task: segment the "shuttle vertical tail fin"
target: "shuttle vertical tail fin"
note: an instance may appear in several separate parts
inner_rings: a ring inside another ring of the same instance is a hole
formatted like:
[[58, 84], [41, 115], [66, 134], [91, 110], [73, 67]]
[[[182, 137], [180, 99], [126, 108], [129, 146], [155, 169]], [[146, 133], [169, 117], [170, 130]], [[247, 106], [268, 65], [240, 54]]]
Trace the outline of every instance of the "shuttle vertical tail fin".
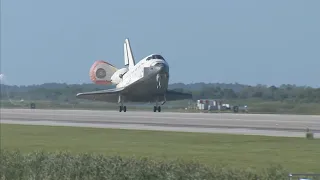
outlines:
[[125, 39], [124, 46], [124, 59], [126, 67], [128, 64], [128, 68], [130, 69], [134, 67], [135, 66], [135, 62], [131, 48], [129, 39]]
[[124, 64], [125, 66], [129, 65], [128, 56], [127, 51], [127, 47], [125, 42], [124, 44]]

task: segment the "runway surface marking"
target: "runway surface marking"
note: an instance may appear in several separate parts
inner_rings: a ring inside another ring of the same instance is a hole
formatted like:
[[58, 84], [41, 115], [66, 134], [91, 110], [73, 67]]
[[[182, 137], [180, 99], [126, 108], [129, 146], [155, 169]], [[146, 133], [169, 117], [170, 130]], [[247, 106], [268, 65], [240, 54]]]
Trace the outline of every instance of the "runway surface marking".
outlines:
[[16, 124], [52, 125], [67, 126], [95, 127], [106, 128], [134, 129], [151, 130], [175, 131], [221, 133], [242, 134], [281, 136], [301, 137], [305, 136], [305, 131], [307, 127], [315, 132], [317, 137], [320, 132], [320, 116], [294, 115], [246, 114], [227, 114], [205, 113], [186, 113], [160, 112], [130, 111], [125, 112], [111, 111], [70, 110], [68, 110], [16, 109], [1, 109], [0, 113], [1, 117], [1, 123]]

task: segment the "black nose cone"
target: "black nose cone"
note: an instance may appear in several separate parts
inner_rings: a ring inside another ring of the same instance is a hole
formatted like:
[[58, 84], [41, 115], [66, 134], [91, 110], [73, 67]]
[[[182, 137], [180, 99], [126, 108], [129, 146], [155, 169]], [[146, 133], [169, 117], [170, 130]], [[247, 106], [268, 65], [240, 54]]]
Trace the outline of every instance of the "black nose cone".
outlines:
[[153, 66], [159, 70], [159, 72], [164, 73], [168, 73], [169, 72], [169, 68], [168, 65], [167, 65], [164, 63], [158, 63]]

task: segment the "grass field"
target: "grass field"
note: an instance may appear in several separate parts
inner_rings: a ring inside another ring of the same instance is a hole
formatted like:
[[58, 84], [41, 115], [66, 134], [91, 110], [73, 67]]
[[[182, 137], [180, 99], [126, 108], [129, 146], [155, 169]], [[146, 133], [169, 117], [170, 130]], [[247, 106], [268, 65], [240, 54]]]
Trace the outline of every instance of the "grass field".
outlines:
[[320, 139], [309, 140], [302, 138], [268, 137], [264, 136], [247, 136], [197, 133], [164, 132], [148, 131], [120, 130], [71, 127], [28, 126], [26, 125], [13, 125], [1, 124], [1, 149], [14, 150], [18, 149], [24, 152], [31, 152], [35, 150], [44, 150], [50, 152], [65, 150], [75, 153], [91, 152], [100, 153], [107, 155], [113, 155], [145, 157], [150, 157], [156, 159], [174, 159], [195, 160], [208, 165], [223, 164], [233, 167], [244, 168], [250, 167], [260, 169], [267, 167], [271, 164], [280, 164], [291, 172], [320, 172]]

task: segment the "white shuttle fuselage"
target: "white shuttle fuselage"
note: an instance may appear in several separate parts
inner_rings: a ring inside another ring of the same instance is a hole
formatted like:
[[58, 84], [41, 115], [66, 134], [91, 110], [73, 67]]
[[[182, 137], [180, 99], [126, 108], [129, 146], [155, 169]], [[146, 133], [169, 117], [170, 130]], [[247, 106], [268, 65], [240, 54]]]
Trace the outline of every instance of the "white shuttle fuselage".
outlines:
[[91, 80], [97, 84], [112, 84], [116, 85], [116, 88], [99, 91], [87, 92], [77, 94], [78, 99], [79, 98], [111, 102], [116, 102], [120, 103], [119, 110], [126, 112], [127, 108], [123, 104], [126, 102], [156, 102], [154, 108], [154, 112], [161, 112], [161, 107], [159, 103], [163, 104], [168, 100], [175, 100], [188, 99], [192, 98], [192, 95], [187, 93], [181, 93], [168, 90], [169, 76], [169, 65], [165, 59], [160, 54], [152, 54], [144, 58], [137, 63], [135, 62], [130, 45], [129, 39], [126, 39], [124, 45], [124, 62], [126, 67], [119, 69], [108, 63], [103, 61], [98, 61], [94, 63], [90, 70], [90, 74]]

